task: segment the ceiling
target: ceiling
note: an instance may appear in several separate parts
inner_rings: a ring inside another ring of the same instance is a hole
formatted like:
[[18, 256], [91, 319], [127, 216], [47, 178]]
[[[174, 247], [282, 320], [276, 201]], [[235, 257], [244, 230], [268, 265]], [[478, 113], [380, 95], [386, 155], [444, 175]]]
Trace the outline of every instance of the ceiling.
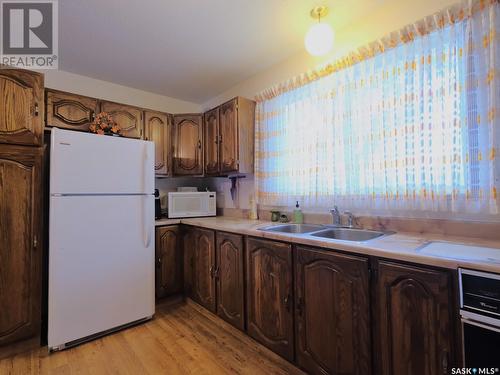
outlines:
[[59, 69], [197, 103], [202, 103], [240, 82], [304, 50], [303, 38], [312, 20], [308, 15], [314, 5], [327, 4], [330, 8], [329, 22], [337, 31], [381, 4], [380, 0], [144, 0], [59, 0]]

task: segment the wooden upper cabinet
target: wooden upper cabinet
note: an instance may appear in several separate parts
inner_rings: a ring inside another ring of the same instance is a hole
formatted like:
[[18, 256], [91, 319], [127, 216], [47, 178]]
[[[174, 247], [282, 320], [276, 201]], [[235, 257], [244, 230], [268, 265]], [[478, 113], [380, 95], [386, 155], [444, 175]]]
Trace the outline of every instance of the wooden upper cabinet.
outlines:
[[174, 226], [160, 227], [156, 229], [156, 289], [156, 297], [161, 298], [173, 294], [181, 292], [183, 284], [182, 275], [182, 249], [180, 246], [179, 226]]
[[421, 374], [425, 375], [448, 374], [456, 359], [453, 353], [453, 326], [451, 322], [455, 306], [450, 302], [451, 296], [450, 274], [447, 272], [380, 261], [378, 265], [378, 274], [374, 293], [376, 304], [374, 316], [378, 324], [375, 334], [377, 373], [390, 375], [409, 374]]
[[41, 221], [42, 181], [41, 173], [43, 148], [2, 145], [0, 149], [0, 285], [0, 345], [35, 336], [40, 333], [41, 305], [42, 225]]
[[105, 101], [101, 102], [100, 110], [108, 113], [112, 115], [115, 122], [120, 126], [122, 136], [129, 138], [141, 138], [143, 131], [143, 113], [141, 109], [136, 107]]
[[211, 230], [197, 228], [195, 232], [195, 245], [193, 253], [193, 291], [192, 293], [193, 299], [206, 308], [213, 312], [216, 312], [216, 303], [215, 284], [214, 273], [216, 260], [215, 257], [215, 232]]
[[203, 174], [203, 116], [198, 114], [189, 114], [185, 115], [174, 115], [174, 175], [199, 175]]
[[215, 275], [216, 280], [217, 302], [217, 314], [232, 325], [244, 331], [244, 297], [243, 236], [236, 234], [217, 232], [216, 246], [217, 256], [217, 265]]
[[367, 259], [298, 246], [295, 252], [295, 308], [296, 340], [296, 362], [310, 374], [357, 374], [362, 375], [371, 373], [370, 315], [369, 292], [369, 271]]
[[93, 98], [52, 90], [46, 90], [47, 112], [47, 126], [51, 126], [68, 129], [84, 131], [88, 131], [90, 125], [93, 121], [96, 113], [98, 110], [98, 100]]
[[233, 173], [254, 173], [255, 102], [241, 97], [237, 97], [205, 113], [205, 173], [208, 175], [215, 175], [220, 174], [225, 175]]
[[170, 115], [158, 112], [146, 111], [145, 114], [145, 139], [154, 142], [155, 146], [155, 174], [158, 175], [167, 176], [171, 175], [171, 135], [172, 131], [171, 126]]
[[219, 107], [204, 113], [204, 142], [205, 164], [205, 175], [215, 175], [220, 172], [219, 157]]
[[6, 143], [24, 145], [42, 145], [43, 141], [44, 115], [44, 82], [43, 75], [39, 73], [29, 71], [14, 69], [0, 69], [0, 143]]
[[292, 251], [290, 245], [272, 241], [248, 238], [246, 246], [246, 259], [247, 319], [247, 331], [250, 336], [278, 354], [291, 361], [293, 360], [294, 346], [293, 305], [292, 274]]
[[220, 135], [219, 139], [220, 147], [220, 166], [221, 172], [234, 172], [238, 171], [239, 158], [238, 117], [238, 98], [236, 98], [220, 106]]

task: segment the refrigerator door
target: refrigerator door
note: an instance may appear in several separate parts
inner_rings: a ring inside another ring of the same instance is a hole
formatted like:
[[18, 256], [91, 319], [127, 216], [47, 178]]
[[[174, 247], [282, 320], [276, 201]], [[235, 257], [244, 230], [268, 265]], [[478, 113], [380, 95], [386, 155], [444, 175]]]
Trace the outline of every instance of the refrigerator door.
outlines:
[[53, 128], [51, 136], [50, 179], [50, 194], [154, 194], [154, 146], [153, 142], [107, 136], [103, 136], [87, 133], [64, 130]]
[[48, 348], [60, 348], [61, 345], [132, 322], [153, 316], [155, 307], [154, 286], [154, 196], [56, 196], [50, 198], [49, 281], [48, 326]]

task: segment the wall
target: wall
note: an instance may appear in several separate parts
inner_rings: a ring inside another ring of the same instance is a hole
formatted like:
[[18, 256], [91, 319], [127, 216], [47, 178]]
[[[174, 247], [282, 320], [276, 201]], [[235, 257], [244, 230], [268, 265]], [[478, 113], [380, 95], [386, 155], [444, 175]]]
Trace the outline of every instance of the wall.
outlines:
[[87, 96], [99, 98], [149, 109], [171, 113], [188, 113], [201, 111], [201, 106], [198, 104], [140, 90], [80, 75], [59, 70], [49, 70], [44, 72], [45, 78], [45, 86], [49, 88], [56, 89]]
[[[322, 58], [316, 58], [307, 54], [305, 50], [287, 60], [272, 67], [242, 82], [202, 104], [204, 110], [211, 108], [237, 95], [252, 98], [259, 92], [273, 85], [287, 80], [308, 70], [337, 59], [360, 47], [404, 26], [458, 2], [458, 0], [421, 0], [415, 1], [385, 0], [378, 10], [371, 13], [368, 17], [362, 18], [341, 30], [336, 30], [335, 43], [332, 53]], [[335, 12], [335, 8], [329, 11]]]

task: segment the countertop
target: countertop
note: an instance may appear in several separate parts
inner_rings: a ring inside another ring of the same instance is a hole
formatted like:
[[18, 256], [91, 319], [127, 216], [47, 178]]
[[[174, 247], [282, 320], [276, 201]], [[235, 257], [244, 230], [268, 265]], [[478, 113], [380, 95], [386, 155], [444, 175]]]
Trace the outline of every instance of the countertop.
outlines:
[[[156, 221], [156, 226], [183, 224], [251, 236], [329, 249], [334, 249], [360, 255], [373, 256], [427, 265], [451, 269], [464, 268], [500, 273], [500, 261], [493, 260], [484, 253], [494, 254], [496, 259], [500, 259], [500, 241], [483, 240], [479, 238], [444, 236], [429, 234], [422, 234], [406, 232], [400, 232], [363, 242], [357, 242], [322, 239], [305, 235], [284, 233], [266, 232], [257, 229], [272, 224], [279, 224], [266, 221], [243, 219], [231, 217], [219, 216], [220, 217], [174, 219], [161, 219]], [[440, 255], [422, 253], [422, 248], [425, 244], [434, 241], [439, 242]], [[471, 246], [470, 254], [457, 256], [457, 244]], [[490, 248], [485, 252], [480, 250], [476, 247], [485, 247]]]

